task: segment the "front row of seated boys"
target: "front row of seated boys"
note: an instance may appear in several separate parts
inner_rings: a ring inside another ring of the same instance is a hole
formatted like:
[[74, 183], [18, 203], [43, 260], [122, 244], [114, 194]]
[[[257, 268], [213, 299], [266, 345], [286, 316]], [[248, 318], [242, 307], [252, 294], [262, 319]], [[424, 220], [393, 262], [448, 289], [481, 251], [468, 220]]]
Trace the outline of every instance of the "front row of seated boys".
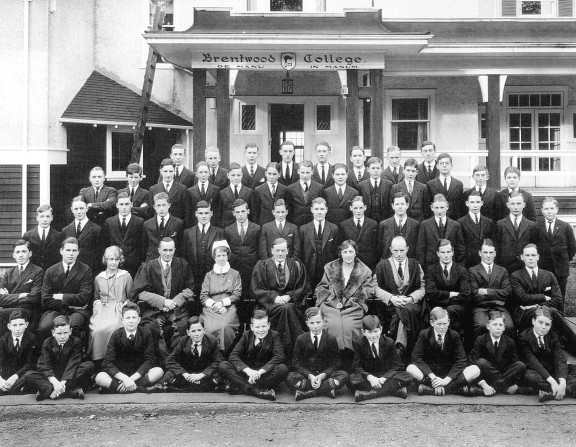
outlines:
[[449, 328], [450, 322], [447, 311], [439, 306], [431, 310], [430, 327], [421, 331], [414, 348], [409, 366], [405, 369], [392, 339], [383, 335], [379, 318], [373, 315], [363, 317], [363, 336], [354, 341], [354, 358], [350, 372], [342, 370], [337, 340], [324, 330], [325, 321], [321, 309], [313, 307], [306, 310], [305, 318], [309, 331], [297, 337], [290, 368], [284, 364], [284, 351], [279, 333], [271, 329], [266, 310], [253, 311], [249, 332], [245, 331], [227, 360], [223, 358], [216, 341], [205, 333], [202, 320], [197, 315], [187, 320], [187, 331], [162, 366], [158, 365], [154, 337], [146, 327], [140, 326], [140, 309], [136, 303], [127, 303], [122, 310], [122, 327], [115, 331], [109, 341], [101, 372], [97, 372], [93, 363], [82, 359], [81, 340], [72, 334], [69, 316], [59, 316], [54, 319], [51, 337], [47, 338], [39, 350], [35, 336], [29, 332], [26, 312], [17, 309], [9, 317], [8, 332], [0, 338], [0, 395], [36, 392], [36, 401], [65, 397], [84, 399], [84, 390], [91, 387], [93, 382], [100, 387], [100, 393], [117, 393], [167, 391], [209, 392], [226, 391], [231, 394], [246, 394], [270, 401], [275, 401], [275, 388], [285, 380], [297, 401], [318, 396], [336, 397], [336, 391], [346, 385], [354, 393], [356, 402], [388, 395], [406, 399], [409, 387], [416, 386], [419, 394], [441, 396], [450, 393], [472, 396], [539, 392], [539, 401], [560, 400], [566, 395], [576, 398], [576, 366], [568, 364], [557, 335], [551, 331], [552, 317], [549, 309], [538, 306], [530, 328], [520, 334], [518, 353], [514, 340], [504, 334], [506, 317], [499, 311], [490, 311], [486, 334], [477, 337], [468, 359], [458, 332]]

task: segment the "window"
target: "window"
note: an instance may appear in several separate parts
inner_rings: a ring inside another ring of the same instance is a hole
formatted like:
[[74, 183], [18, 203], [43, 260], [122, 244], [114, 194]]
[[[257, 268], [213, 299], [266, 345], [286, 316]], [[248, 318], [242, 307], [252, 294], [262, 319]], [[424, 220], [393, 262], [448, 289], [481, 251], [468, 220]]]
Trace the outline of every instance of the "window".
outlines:
[[327, 131], [331, 130], [331, 105], [316, 105], [316, 131]]
[[241, 107], [241, 131], [252, 131], [256, 130], [256, 105], [250, 105], [243, 104]]
[[391, 108], [392, 108], [391, 121], [392, 145], [398, 146], [403, 150], [419, 150], [421, 143], [429, 139], [430, 114], [429, 107], [429, 98], [423, 98], [393, 98]]
[[527, 17], [533, 16], [538, 17], [553, 17], [557, 16], [557, 4], [556, 0], [548, 0], [530, 1], [520, 0], [517, 4], [517, 15]]
[[[131, 159], [134, 131], [131, 126], [107, 126], [106, 173], [108, 178], [124, 178], [126, 169]], [[142, 167], [143, 159], [143, 151], [141, 151], [140, 161], [139, 163]]]
[[303, 11], [303, 0], [270, 0], [270, 11]]
[[153, 25], [156, 8], [157, 5], [164, 5], [164, 10], [165, 14], [162, 29], [164, 31], [174, 31], [174, 7], [173, 0], [150, 0], [149, 28], [151, 29]]
[[279, 140], [280, 144], [284, 141], [288, 140], [294, 143], [295, 147], [295, 151], [294, 162], [299, 163], [304, 160], [304, 131], [281, 131], [279, 135]]

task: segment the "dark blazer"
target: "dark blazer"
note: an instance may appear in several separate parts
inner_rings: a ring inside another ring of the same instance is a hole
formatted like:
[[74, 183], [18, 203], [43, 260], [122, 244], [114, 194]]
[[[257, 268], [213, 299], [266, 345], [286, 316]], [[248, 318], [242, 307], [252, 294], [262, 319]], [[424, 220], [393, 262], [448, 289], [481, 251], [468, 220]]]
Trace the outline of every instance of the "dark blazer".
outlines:
[[[169, 201], [171, 205], [169, 211], [170, 215], [176, 217], [184, 222], [188, 221], [191, 209], [190, 208], [191, 203], [189, 194], [186, 186], [174, 180], [172, 183], [169, 193]], [[152, 211], [153, 210], [154, 202], [154, 196], [159, 193], [164, 192], [166, 193], [163, 182], [151, 186], [149, 193], [149, 200], [148, 205]], [[149, 214], [152, 215], [153, 211]]]
[[297, 307], [301, 307], [310, 291], [310, 288], [306, 276], [306, 272], [302, 262], [296, 258], [286, 258], [286, 262], [285, 266], [290, 273], [287, 282], [284, 287], [279, 287], [277, 275], [277, 267], [273, 258], [268, 258], [267, 260], [259, 261], [254, 268], [251, 283], [251, 295], [258, 303], [262, 307], [266, 309], [275, 306], [274, 301], [276, 297], [287, 294], [290, 298], [290, 303], [294, 303]]
[[484, 239], [493, 237], [493, 233], [494, 223], [486, 217], [482, 215], [480, 216], [478, 225], [477, 226], [469, 213], [467, 213], [457, 221], [460, 224], [463, 235], [465, 247], [465, 259], [464, 266], [468, 268], [477, 264], [480, 262], [479, 250], [481, 249], [481, 246]]
[[210, 174], [208, 178], [208, 182], [213, 184], [219, 188], [219, 190], [222, 190], [229, 186], [228, 172], [226, 168], [218, 167], [216, 171], [216, 175], [215, 178], [212, 174], [212, 170], [213, 169], [209, 168]]
[[[176, 177], [176, 171], [175, 173], [174, 180], [184, 185], [187, 189], [193, 186], [196, 182], [195, 174], [192, 171], [185, 167], [183, 167], [179, 177]], [[160, 177], [158, 181], [159, 184], [162, 180], [162, 178]]]
[[[418, 235], [417, 250], [417, 258], [425, 271], [430, 265], [438, 262], [437, 249], [437, 243], [440, 238], [439, 230], [434, 216], [421, 223]], [[445, 239], [449, 239], [454, 250], [454, 263], [464, 264], [465, 252], [464, 241], [461, 228], [458, 222], [447, 218], [445, 225]]]
[[300, 238], [300, 233], [298, 227], [292, 223], [284, 220], [282, 234], [278, 229], [276, 221], [265, 223], [261, 228], [259, 247], [259, 257], [261, 260], [265, 260], [272, 256], [271, 249], [274, 241], [278, 238], [283, 238], [287, 241], [288, 249], [288, 257], [295, 257], [300, 258], [301, 243]]
[[104, 185], [99, 190], [98, 198], [95, 195], [95, 191], [92, 186], [81, 189], [79, 195], [87, 204], [91, 202], [91, 206], [87, 211], [87, 217], [92, 220], [98, 225], [101, 226], [107, 218], [117, 213], [116, 203], [117, 199], [117, 191], [115, 188]]
[[418, 172], [416, 178], [417, 181], [425, 185], [431, 180], [438, 177], [439, 175], [439, 171], [436, 164], [435, 162], [434, 167], [431, 174], [428, 174], [428, 170], [425, 167], [425, 163], [423, 162], [418, 165]]
[[247, 220], [247, 227], [245, 231], [244, 239], [242, 240], [238, 231], [236, 222], [224, 229], [224, 235], [230, 246], [231, 252], [229, 262], [231, 267], [240, 273], [244, 290], [248, 290], [250, 279], [252, 275], [252, 271], [259, 258], [259, 246], [261, 227]]
[[[378, 246], [379, 259], [385, 259], [391, 256], [390, 246], [392, 240], [395, 236], [395, 217], [393, 216], [379, 223]], [[402, 232], [409, 248], [407, 256], [413, 258], [417, 258], [417, 251], [418, 237], [420, 229], [420, 223], [414, 219], [407, 217]]]
[[185, 222], [187, 229], [197, 224], [197, 219], [195, 215], [198, 202], [203, 201], [210, 203], [214, 216], [218, 217], [219, 211], [219, 207], [220, 189], [216, 186], [208, 182], [205, 195], [201, 194], [200, 186], [199, 182], [188, 190], [190, 212], [188, 221]]
[[299, 164], [297, 163], [292, 163], [292, 169], [290, 173], [290, 179], [285, 178], [285, 173], [282, 168], [283, 164], [279, 161], [278, 166], [279, 171], [280, 169], [278, 182], [286, 187], [290, 185], [299, 181], [299, 172], [298, 174]]
[[197, 287], [200, 287], [203, 281], [205, 273], [207, 273], [214, 265], [214, 260], [211, 255], [212, 249], [211, 250], [212, 244], [216, 241], [225, 239], [224, 232], [222, 229], [211, 224], [208, 230], [207, 237], [208, 235], [207, 245], [209, 253], [205, 260], [205, 264], [199, 263], [198, 248], [199, 229], [197, 225], [184, 231], [182, 247], [183, 247], [183, 256], [191, 267], [193, 272]]
[[[79, 261], [77, 261], [71, 269], [67, 277], [62, 262], [60, 262], [47, 269], [44, 276], [42, 287], [42, 309], [45, 311], [55, 311], [63, 313], [70, 308], [75, 308], [85, 314], [89, 315], [87, 308], [92, 301], [93, 297], [93, 277], [92, 272], [89, 266]], [[54, 299], [53, 294], [63, 293], [63, 300], [58, 300]]]
[[463, 189], [463, 185], [461, 181], [451, 176], [451, 180], [448, 191], [446, 192], [440, 177], [436, 177], [435, 179], [429, 181], [426, 185], [428, 189], [430, 200], [433, 201], [435, 195], [442, 193], [447, 200], [449, 205], [447, 216], [453, 220], [457, 220], [464, 215], [467, 211], [465, 204]]
[[[353, 167], [351, 168], [350, 168], [348, 173], [347, 182], [348, 186], [349, 186], [357, 190], [358, 190], [358, 186], [360, 182], [359, 182]], [[368, 180], [370, 177], [368, 170], [369, 169], [365, 169], [363, 174], [361, 178], [361, 181]]]
[[378, 222], [364, 216], [364, 222], [360, 232], [356, 225], [356, 221], [353, 217], [340, 223], [340, 228], [341, 240], [352, 240], [356, 242], [358, 246], [358, 256], [361, 261], [373, 271], [380, 258], [381, 254], [378, 249], [379, 245]]
[[74, 380], [76, 375], [77, 370], [82, 360], [82, 343], [80, 339], [71, 335], [67, 342], [64, 344], [62, 356], [59, 355], [59, 345], [56, 340], [52, 337], [47, 338], [42, 345], [41, 352], [36, 368], [39, 373], [43, 374], [45, 378], [54, 377], [60, 381], [64, 380], [69, 381]]
[[398, 173], [396, 177], [394, 176], [393, 171], [390, 167], [389, 165], [383, 172], [383, 176], [389, 180], [394, 184], [398, 184], [404, 180], [404, 175], [403, 170], [401, 166], [398, 167]]
[[202, 373], [209, 377], [215, 374], [218, 370], [219, 365], [224, 359], [219, 349], [218, 342], [213, 338], [204, 334], [201, 344], [201, 352], [199, 358], [192, 356], [193, 343], [191, 338], [187, 335], [180, 338], [175, 348], [166, 360], [166, 369], [176, 375], [187, 373], [194, 374]]
[[322, 183], [321, 175], [318, 172], [318, 164], [314, 165], [312, 175], [312, 181], [314, 181], [321, 185], [324, 190], [334, 185], [333, 172], [332, 174], [333, 165], [328, 163], [325, 166], [325, 181], [326, 182]]
[[79, 243], [79, 252], [78, 261], [88, 265], [92, 269], [92, 273], [95, 274], [103, 269], [101, 262], [100, 241], [100, 235], [101, 227], [92, 221], [88, 221], [82, 230], [79, 237], [76, 234], [76, 219], [70, 224], [62, 229], [62, 238], [65, 239], [69, 237], [77, 238]]
[[[503, 201], [503, 196], [497, 191], [491, 188], [485, 186], [483, 190], [481, 198], [483, 202], [481, 209], [481, 214], [492, 220], [494, 222], [499, 221], [503, 212], [504, 216], [509, 213], [508, 209]], [[476, 186], [464, 191], [464, 200], [466, 201], [469, 195], [472, 191], [477, 190]]]
[[522, 332], [519, 337], [519, 348], [521, 360], [525, 363], [527, 368], [536, 372], [545, 380], [551, 376], [556, 380], [562, 378], [567, 379], [568, 373], [567, 358], [563, 350], [561, 342], [554, 331], [550, 331], [544, 338], [545, 349], [540, 349], [532, 327]]
[[273, 198], [267, 181], [256, 188], [253, 195], [253, 205], [251, 211], [254, 215], [254, 222], [261, 226], [268, 222], [272, 222], [274, 219], [272, 212], [274, 208], [274, 202], [279, 199], [287, 200], [287, 187], [277, 181], [276, 188], [276, 193]]
[[359, 195], [359, 192], [355, 189], [347, 185], [343, 193], [342, 200], [338, 196], [338, 187], [335, 185], [323, 190], [322, 196], [326, 200], [328, 209], [326, 217], [327, 221], [339, 224], [352, 217], [352, 212], [350, 209], [351, 202], [354, 197]]
[[489, 332], [479, 336], [478, 336], [474, 342], [473, 348], [469, 355], [469, 360], [471, 364], [475, 364], [481, 358], [488, 361], [497, 369], [502, 372], [511, 366], [520, 359], [513, 339], [504, 334], [501, 337], [498, 344], [498, 353], [496, 354], [494, 350], [494, 346]]
[[21, 339], [19, 352], [15, 350], [13, 338], [11, 332], [5, 333], [0, 339], [0, 376], [5, 380], [15, 374], [20, 378], [28, 371], [34, 368], [39, 354], [39, 347], [35, 335], [26, 330]]
[[413, 190], [411, 196], [408, 192], [408, 188], [405, 181], [401, 181], [401, 182], [393, 186], [391, 196], [392, 198], [397, 192], [401, 192], [410, 198], [408, 206], [407, 215], [412, 218], [420, 222], [430, 217], [432, 214], [430, 206], [430, 199], [427, 186], [417, 181], [413, 181]]
[[397, 377], [399, 378], [405, 375], [404, 366], [396, 348], [394, 340], [388, 337], [381, 335], [378, 345], [378, 358], [374, 358], [370, 343], [367, 338], [363, 336], [353, 341], [354, 357], [352, 368], [355, 374], [361, 374], [365, 379], [369, 374], [379, 378], [383, 377], [389, 379]]
[[132, 344], [127, 336], [125, 329], [122, 327], [113, 332], [107, 346], [106, 353], [102, 365], [102, 370], [108, 374], [112, 378], [119, 373], [123, 373], [129, 376], [137, 372], [143, 377], [155, 365], [155, 348], [152, 334], [147, 328], [141, 327], [137, 327], [135, 337]]
[[[4, 274], [0, 279], [0, 289], [4, 288], [8, 291], [8, 295], [0, 295], [0, 309], [15, 308], [24, 308], [32, 311], [36, 315], [40, 309], [42, 283], [44, 274], [44, 270], [30, 262], [20, 277], [18, 273], [18, 266], [7, 269]], [[19, 298], [20, 293], [27, 293], [26, 298]]]
[[556, 218], [552, 236], [551, 238], [548, 234], [548, 225], [546, 219], [542, 217], [537, 220], [537, 227], [539, 232], [538, 239], [538, 250], [540, 257], [538, 264], [542, 268], [552, 272], [558, 277], [565, 277], [569, 276], [569, 272], [570, 262], [576, 254], [576, 241], [573, 229], [570, 224]]
[[[425, 272], [425, 281], [426, 299], [428, 304], [431, 309], [437, 306], [446, 307], [450, 305], [460, 305], [468, 307], [470, 302], [470, 284], [468, 276], [468, 271], [463, 267], [453, 262], [449, 272], [449, 279], [447, 282], [443, 273], [443, 266], [439, 262], [427, 268]], [[450, 297], [450, 292], [458, 292], [459, 294], [454, 297]]]
[[336, 338], [328, 333], [324, 330], [319, 341], [317, 349], [315, 348], [311, 338], [310, 331], [298, 336], [294, 345], [291, 370], [302, 375], [306, 378], [311, 374], [316, 376], [322, 373], [328, 378], [335, 372], [341, 368], [341, 363], [340, 352]]
[[535, 223], [524, 217], [520, 222], [517, 237], [515, 232], [513, 222], [509, 216], [496, 223], [494, 235], [494, 241], [496, 245], [497, 253], [497, 263], [506, 268], [510, 274], [519, 269], [523, 268], [524, 264], [520, 259], [520, 255], [524, 246], [529, 243], [538, 243], [538, 229]]
[[[537, 304], [544, 305], [557, 309], [561, 309], [562, 303], [562, 295], [557, 281], [554, 275], [550, 272], [540, 268], [539, 267], [538, 272], [536, 288], [533, 287], [531, 279], [525, 267], [509, 275], [512, 287], [515, 306], [528, 306]], [[547, 296], [552, 299], [546, 300]]]
[[133, 276], [144, 259], [146, 254], [142, 242], [143, 234], [144, 220], [138, 216], [132, 215], [129, 222], [127, 224], [125, 234], [122, 236], [120, 219], [117, 215], [107, 219], [102, 228], [100, 233], [101, 253], [109, 246], [115, 245], [119, 247], [123, 250], [124, 262], [125, 267]]
[[392, 216], [393, 214], [391, 206], [391, 192], [393, 183], [382, 177], [380, 177], [378, 186], [380, 190], [380, 202], [381, 218], [379, 219], [375, 218], [374, 213], [374, 207], [378, 205], [372, 202], [371, 194], [372, 186], [370, 179], [360, 182], [358, 186], [358, 191], [363, 198], [366, 206], [366, 211], [365, 215], [378, 222]]
[[150, 260], [159, 257], [158, 248], [159, 244], [162, 238], [167, 237], [174, 239], [176, 248], [176, 254], [180, 256], [181, 245], [180, 245], [184, 224], [182, 220], [170, 214], [168, 219], [165, 223], [163, 231], [160, 231], [157, 220], [157, 215], [144, 222], [142, 236], [142, 252], [146, 254], [145, 260]]
[[257, 165], [257, 166], [254, 172], [254, 176], [252, 177], [249, 172], [246, 166], [243, 166], [242, 171], [242, 184], [247, 187], [253, 190], [258, 186], [265, 182], [266, 182], [265, 171], [264, 167]]
[[[523, 195], [525, 202], [525, 207], [523, 211], [523, 216], [527, 219], [534, 222], [536, 221], [537, 217], [533, 196], [528, 192], [519, 187], [518, 191]], [[501, 201], [502, 205], [500, 218], [502, 219], [506, 217], [509, 213], [509, 209], [506, 205], [511, 192], [507, 189], [509, 188], [505, 188], [500, 191], [501, 196]]]
[[430, 327], [421, 331], [418, 338], [412, 353], [411, 362], [423, 373], [425, 377], [432, 373], [440, 377], [450, 377], [453, 381], [457, 378], [467, 365], [467, 359], [461, 339], [458, 333], [454, 330], [448, 329], [444, 337], [443, 345], [441, 348], [436, 339], [434, 329]]
[[250, 330], [244, 332], [241, 338], [234, 348], [229, 357], [229, 360], [239, 373], [248, 367], [256, 370], [263, 369], [268, 373], [275, 367], [284, 362], [284, 352], [281, 339], [280, 334], [274, 330], [270, 330], [267, 335], [262, 341], [262, 345], [259, 350], [255, 348], [254, 343], [256, 337], [253, 332]]
[[[471, 291], [472, 306], [475, 308], [484, 308], [505, 309], [507, 304], [511, 301], [512, 293], [512, 288], [507, 270], [501, 266], [494, 264], [492, 266], [492, 272], [489, 279], [488, 275], [482, 264], [468, 268]], [[488, 293], [484, 295], [477, 294], [479, 288], [486, 288]]]
[[[148, 190], [144, 189], [139, 186], [136, 190], [132, 202], [131, 213], [145, 220], [154, 213], [153, 208], [149, 207], [150, 198], [150, 194]], [[118, 190], [118, 194], [124, 192], [130, 196], [130, 186], [122, 189]], [[142, 205], [146, 204], [146, 206]]]
[[311, 181], [305, 198], [302, 187], [299, 181], [287, 187], [287, 197], [286, 197], [288, 208], [287, 220], [299, 227], [313, 220], [313, 216], [311, 211], [312, 201], [316, 198], [322, 196], [323, 189], [321, 184]]
[[[218, 224], [219, 227], [224, 228], [236, 221], [236, 220], [233, 214], [232, 205], [236, 199], [232, 184], [223, 190], [219, 191], [218, 208], [215, 213], [216, 217], [215, 220]], [[247, 204], [250, 213], [248, 216], [250, 220], [253, 220], [253, 216], [251, 212], [252, 204], [252, 198], [253, 190], [243, 185], [240, 189], [238, 199], [244, 200]]]
[[43, 244], [40, 236], [39, 236], [37, 227], [25, 233], [22, 238], [30, 243], [31, 256], [30, 260], [36, 265], [40, 267], [44, 270], [61, 260], [60, 250], [60, 246], [62, 239], [62, 234], [51, 227]]
[[308, 223], [300, 228], [301, 250], [303, 261], [307, 270], [309, 279], [313, 278], [316, 265], [317, 256], [322, 256], [323, 263], [325, 264], [338, 258], [338, 247], [341, 241], [339, 231], [337, 226], [325, 220], [322, 236], [322, 253], [317, 253], [315, 239], [315, 229], [314, 222]]

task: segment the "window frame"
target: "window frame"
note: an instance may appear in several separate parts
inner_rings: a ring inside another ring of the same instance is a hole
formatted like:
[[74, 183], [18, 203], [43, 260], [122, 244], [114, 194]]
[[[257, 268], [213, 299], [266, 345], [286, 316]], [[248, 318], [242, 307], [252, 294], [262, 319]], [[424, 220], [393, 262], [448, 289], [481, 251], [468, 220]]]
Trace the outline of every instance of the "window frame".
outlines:
[[[108, 125], [106, 135], [106, 160], [105, 167], [107, 180], [125, 180], [126, 176], [126, 173], [125, 169], [120, 171], [114, 171], [112, 168], [112, 133], [129, 133], [134, 134], [134, 129], [132, 126], [120, 125]], [[139, 164], [144, 171], [143, 156], [144, 150], [141, 150]]]
[[[522, 14], [522, 6], [524, 2], [529, 0], [516, 0], [516, 9], [517, 17], [526, 18], [551, 18], [559, 16], [558, 11], [558, 0], [533, 0], [541, 3], [541, 14]], [[548, 4], [549, 11], [545, 11], [546, 4]]]
[[[338, 132], [338, 119], [336, 107], [337, 107], [337, 102], [333, 100], [325, 100], [327, 101], [314, 102], [313, 107], [313, 134], [320, 135], [326, 135], [336, 133]], [[330, 129], [322, 130], [317, 129], [318, 106], [330, 106]]]

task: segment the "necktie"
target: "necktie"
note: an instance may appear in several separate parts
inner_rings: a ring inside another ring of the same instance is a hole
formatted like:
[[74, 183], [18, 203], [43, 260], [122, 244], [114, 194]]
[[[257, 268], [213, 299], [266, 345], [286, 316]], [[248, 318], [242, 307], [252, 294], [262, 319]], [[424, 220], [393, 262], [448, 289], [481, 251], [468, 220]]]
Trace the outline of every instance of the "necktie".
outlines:
[[478, 191], [481, 197], [482, 197], [483, 191], [482, 193], [482, 188], [478, 188]]
[[217, 169], [213, 168], [212, 173], [212, 177], [215, 182], [216, 176], [216, 170]]
[[206, 233], [206, 228], [205, 230], [206, 224], [202, 224], [202, 235], [205, 235]]
[[449, 276], [449, 272], [446, 265], [444, 267], [443, 273], [446, 281], [448, 281]]
[[475, 220], [475, 224], [478, 225], [479, 223], [478, 215], [476, 213], [474, 216]]
[[403, 221], [399, 221], [397, 224], [398, 230], [398, 235], [401, 235], [402, 234], [403, 226]]
[[518, 220], [516, 217], [514, 220], [514, 227], [516, 234], [518, 231]]
[[362, 180], [362, 175], [361, 171], [357, 171], [357, 178], [358, 182], [361, 182]]
[[408, 192], [411, 197], [413, 191], [413, 187], [411, 182], [409, 182], [408, 185]]
[[169, 193], [170, 188], [170, 184], [166, 183], [165, 186], [165, 192], [168, 193]]
[[96, 188], [95, 191], [95, 199], [97, 199], [99, 194], [100, 188]]
[[322, 184], [325, 184], [325, 168], [322, 164], [321, 168], [322, 172], [321, 170], [321, 178]]
[[399, 278], [404, 279], [404, 275], [402, 267], [402, 266], [401, 262], [398, 267], [398, 274]]
[[491, 280], [492, 267], [490, 264], [488, 267], [488, 280], [490, 284]]
[[443, 236], [444, 225], [443, 220], [441, 217], [439, 220], [439, 226], [438, 224], [439, 231], [441, 236]]
[[304, 192], [307, 193], [308, 191], [308, 184], [309, 183], [305, 182], [304, 187]]
[[18, 270], [18, 274], [20, 278], [21, 277], [23, 272], [23, 267], [24, 266], [20, 265]]
[[165, 226], [165, 222], [164, 217], [161, 218], [160, 226], [159, 227], [161, 233], [163, 231]]
[[130, 197], [131, 202], [133, 202], [134, 196], [135, 191], [134, 188], [131, 188]]
[[448, 189], [447, 180], [448, 179], [444, 178], [444, 189], [447, 193]]
[[279, 274], [281, 274], [283, 272], [282, 263], [280, 262], [278, 262], [277, 269]]
[[289, 180], [288, 181], [291, 179], [290, 174], [289, 166], [287, 163], [285, 171], [285, 180]]
[[254, 168], [251, 164], [250, 169], [250, 176], [252, 176], [253, 178], [254, 174]]
[[129, 342], [130, 341], [134, 341], [135, 337], [134, 334], [130, 334], [128, 337]]
[[81, 234], [82, 230], [81, 222], [78, 222], [77, 226], [77, 230], [76, 232], [78, 237]]
[[166, 264], [163, 273], [165, 281], [169, 281], [168, 280], [170, 274], [170, 271], [171, 269], [169, 264]]
[[398, 179], [398, 175], [397, 168], [394, 168], [393, 174], [395, 181], [396, 183]]
[[275, 199], [276, 193], [276, 185], [273, 185], [272, 188], [272, 195]]
[[278, 283], [280, 287], [280, 288], [284, 288], [286, 285], [286, 279], [282, 263], [280, 262], [279, 261], [277, 267]]
[[552, 221], [548, 221], [548, 236], [551, 237], [552, 237]]
[[242, 243], [244, 240], [245, 234], [244, 225], [245, 224], [240, 224], [240, 236]]
[[357, 225], [356, 224], [358, 231], [361, 231], [362, 227], [360, 218], [359, 220], [358, 218]]
[[494, 350], [497, 355], [498, 352], [498, 341], [495, 341], [494, 344]]
[[534, 271], [532, 269], [531, 276], [532, 288], [535, 290], [537, 287], [537, 277]]
[[439, 334], [438, 333], [437, 340], [437, 341], [440, 347], [442, 348], [443, 346], [443, 340], [441, 335]]
[[70, 266], [68, 265], [65, 273], [65, 277], [67, 278], [69, 274], [70, 270]]
[[342, 188], [338, 188], [338, 197], [340, 201], [342, 200], [343, 196]]
[[546, 346], [544, 340], [542, 336], [539, 336], [538, 339], [538, 343], [540, 348], [542, 349], [546, 349]]
[[318, 348], [318, 337], [316, 336], [314, 336], [314, 346], [317, 351]]
[[63, 345], [59, 345], [58, 357], [61, 362], [63, 355]]
[[122, 222], [121, 231], [124, 233], [126, 230], [126, 218], [123, 218]]
[[374, 189], [377, 190], [378, 188], [378, 180], [375, 180], [374, 185]]
[[47, 230], [43, 229], [42, 236], [42, 243], [44, 244], [46, 240], [46, 231]]
[[428, 164], [427, 167], [428, 165], [428, 177], [431, 177], [432, 173], [432, 165]]
[[205, 185], [203, 182], [201, 185], [201, 192], [202, 196], [205, 196], [206, 194]]
[[371, 346], [372, 353], [374, 358], [378, 358], [378, 354], [377, 349], [375, 343], [372, 343]]
[[318, 237], [321, 237], [322, 235], [322, 224], [320, 221], [318, 224]]
[[283, 229], [283, 225], [280, 221], [279, 226], [279, 232], [282, 233]]
[[195, 342], [192, 351], [192, 356], [196, 358], [200, 357], [199, 356], [198, 348], [198, 344], [196, 343]]
[[20, 348], [20, 340], [18, 337], [16, 340], [15, 348], [16, 352], [19, 352]]
[[236, 186], [235, 185], [235, 190], [234, 194], [236, 199], [238, 199], [239, 195], [238, 191], [238, 187]]

